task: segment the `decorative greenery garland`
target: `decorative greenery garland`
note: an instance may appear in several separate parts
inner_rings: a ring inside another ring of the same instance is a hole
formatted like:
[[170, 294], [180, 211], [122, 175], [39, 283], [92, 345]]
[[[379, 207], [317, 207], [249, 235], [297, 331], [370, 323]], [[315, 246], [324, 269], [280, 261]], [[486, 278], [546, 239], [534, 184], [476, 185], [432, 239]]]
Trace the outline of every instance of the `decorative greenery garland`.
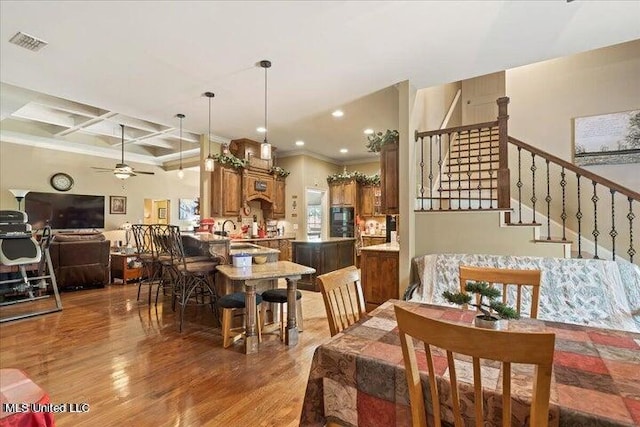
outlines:
[[274, 166], [270, 168], [270, 173], [279, 177], [281, 177], [285, 178], [290, 175], [290, 171], [287, 170], [278, 166]]
[[378, 132], [374, 135], [367, 136], [368, 142], [366, 146], [369, 152], [380, 152], [382, 147], [382, 146], [393, 143], [399, 143], [399, 132], [396, 130], [388, 130], [383, 134], [382, 132]]
[[380, 178], [379, 174], [370, 175], [366, 175], [358, 171], [348, 172], [344, 172], [335, 174], [327, 176], [327, 182], [330, 184], [340, 182], [344, 182], [354, 180], [360, 184], [365, 185], [380, 185]]
[[235, 157], [233, 154], [214, 154], [212, 157], [219, 163], [223, 165], [228, 165], [236, 169], [240, 169], [246, 167], [248, 163], [246, 160]]

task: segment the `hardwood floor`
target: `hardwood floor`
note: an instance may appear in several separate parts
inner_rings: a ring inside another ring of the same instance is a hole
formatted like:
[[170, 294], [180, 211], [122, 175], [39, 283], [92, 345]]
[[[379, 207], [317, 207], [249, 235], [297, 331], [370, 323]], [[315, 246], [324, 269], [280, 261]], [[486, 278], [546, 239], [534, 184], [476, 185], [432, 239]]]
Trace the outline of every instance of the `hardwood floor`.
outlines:
[[331, 339], [321, 294], [302, 290], [305, 331], [300, 334], [299, 345], [289, 348], [281, 343], [277, 334], [266, 334], [258, 354], [246, 355], [241, 352], [241, 342], [223, 350], [219, 326], [215, 324], [210, 308], [188, 306], [183, 333], [177, 331], [176, 314], [172, 311], [169, 297], [156, 307], [147, 305], [144, 287], [140, 303], [136, 302], [137, 284], [122, 285], [118, 284], [101, 289], [62, 293], [63, 312], [0, 324], [0, 368], [20, 368], [49, 393], [52, 403], [89, 403], [90, 411], [86, 413], [60, 413], [55, 415], [57, 426], [117, 426], [124, 425], [147, 426], [286, 426], [298, 424], [312, 357], [316, 346]]

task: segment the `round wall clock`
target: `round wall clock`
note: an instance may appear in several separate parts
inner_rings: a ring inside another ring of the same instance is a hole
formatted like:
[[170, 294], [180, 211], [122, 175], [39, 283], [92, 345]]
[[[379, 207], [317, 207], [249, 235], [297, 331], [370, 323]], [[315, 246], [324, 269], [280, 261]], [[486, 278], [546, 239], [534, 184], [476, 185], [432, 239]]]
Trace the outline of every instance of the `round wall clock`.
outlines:
[[65, 173], [60, 172], [55, 174], [50, 178], [50, 183], [53, 188], [59, 191], [66, 191], [70, 190], [73, 186], [74, 182], [73, 178], [69, 175]]

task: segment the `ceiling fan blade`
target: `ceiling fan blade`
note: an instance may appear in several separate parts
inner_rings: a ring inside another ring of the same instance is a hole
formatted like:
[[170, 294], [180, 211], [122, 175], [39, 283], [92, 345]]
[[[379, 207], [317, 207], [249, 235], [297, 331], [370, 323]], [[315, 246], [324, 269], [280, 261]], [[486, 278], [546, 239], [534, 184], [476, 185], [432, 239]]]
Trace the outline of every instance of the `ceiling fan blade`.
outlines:
[[95, 167], [90, 167], [93, 169], [100, 171], [107, 171], [111, 172], [114, 170], [111, 168]]
[[142, 171], [135, 170], [134, 172], [137, 174], [154, 175], [156, 174], [154, 172], [150, 172]]

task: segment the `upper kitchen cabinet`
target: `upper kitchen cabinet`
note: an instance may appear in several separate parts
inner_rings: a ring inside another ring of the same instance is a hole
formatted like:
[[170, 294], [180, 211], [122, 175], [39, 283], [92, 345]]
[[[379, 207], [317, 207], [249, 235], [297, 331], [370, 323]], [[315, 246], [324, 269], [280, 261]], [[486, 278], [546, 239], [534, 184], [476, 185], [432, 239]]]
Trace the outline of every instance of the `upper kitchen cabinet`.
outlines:
[[395, 143], [382, 145], [380, 152], [381, 178], [381, 210], [382, 214], [391, 215], [395, 215], [399, 214], [399, 144]]
[[228, 217], [234, 217], [240, 215], [241, 203], [242, 173], [240, 169], [236, 169], [232, 167], [227, 167], [217, 164], [212, 174], [211, 195], [211, 214], [215, 216]]
[[357, 183], [354, 179], [347, 181], [341, 181], [330, 183], [330, 199], [332, 207], [356, 207], [357, 203]]
[[273, 158], [276, 148], [277, 147], [272, 147], [272, 159], [264, 160], [260, 158], [260, 149], [262, 143], [245, 138], [232, 140], [229, 145], [229, 151], [237, 157], [248, 161], [248, 168], [261, 170], [268, 173], [273, 165]]
[[285, 218], [285, 205], [286, 183], [285, 178], [281, 177], [276, 177], [273, 182], [274, 183], [273, 198], [272, 196], [273, 202], [270, 204], [263, 204], [263, 208], [265, 211], [265, 216], [270, 219], [281, 219]]
[[379, 185], [361, 185], [358, 190], [359, 196], [359, 209], [358, 214], [362, 217], [369, 217], [381, 215], [381, 189]]

